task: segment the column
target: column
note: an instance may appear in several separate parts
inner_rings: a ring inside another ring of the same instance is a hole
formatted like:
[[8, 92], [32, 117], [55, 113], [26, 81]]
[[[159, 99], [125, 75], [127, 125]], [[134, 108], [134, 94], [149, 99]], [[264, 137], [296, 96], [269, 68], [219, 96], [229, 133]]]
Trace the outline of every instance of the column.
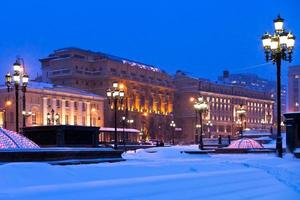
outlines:
[[47, 110], [48, 112], [47, 105], [47, 97], [43, 97], [43, 112], [42, 110], [43, 114], [43, 119], [42, 122], [43, 120], [43, 125], [47, 125]]
[[86, 124], [87, 126], [91, 126], [90, 115], [90, 102], [86, 102]]
[[70, 119], [70, 125], [74, 125], [74, 101], [70, 100], [69, 103], [70, 101], [70, 116], [69, 121]]
[[80, 100], [78, 103], [78, 108], [77, 123], [79, 125], [83, 125], [82, 122], [82, 116], [83, 118], [82, 111], [82, 106], [83, 104]]
[[61, 101], [61, 117], [60, 115], [61, 119], [60, 120], [62, 125], [65, 125], [66, 124], [65, 117], [66, 112], [65, 101], [67, 100], [63, 99]]

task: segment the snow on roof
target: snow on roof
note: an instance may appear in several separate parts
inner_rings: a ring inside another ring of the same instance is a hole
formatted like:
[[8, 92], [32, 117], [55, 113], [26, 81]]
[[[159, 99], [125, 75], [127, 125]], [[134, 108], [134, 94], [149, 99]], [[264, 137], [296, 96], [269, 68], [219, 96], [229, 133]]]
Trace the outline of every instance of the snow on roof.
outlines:
[[259, 132], [255, 130], [247, 130], [243, 132], [243, 135], [246, 136], [271, 136], [271, 133], [269, 132]]
[[[102, 127], [98, 130], [100, 130], [100, 132], [114, 132], [115, 130], [115, 128], [106, 127]], [[136, 129], [126, 128], [124, 128], [124, 132], [133, 133], [139, 133], [140, 131]], [[123, 132], [123, 128], [117, 128], [117, 132], [121, 132], [121, 133]]]
[[87, 91], [76, 88], [65, 86], [48, 83], [42, 82], [30, 81], [28, 84], [28, 89], [46, 90], [57, 92], [70, 93], [78, 95], [90, 96], [91, 97], [103, 99], [105, 98], [101, 96], [93, 93], [91, 93]]

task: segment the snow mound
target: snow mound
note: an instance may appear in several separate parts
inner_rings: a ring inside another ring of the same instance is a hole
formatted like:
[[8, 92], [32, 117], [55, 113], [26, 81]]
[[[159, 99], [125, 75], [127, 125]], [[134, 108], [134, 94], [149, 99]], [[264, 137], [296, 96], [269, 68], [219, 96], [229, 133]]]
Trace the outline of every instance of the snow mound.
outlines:
[[26, 148], [39, 148], [39, 146], [27, 138], [20, 134], [16, 132], [1, 128], [0, 129], [0, 149], [7, 149]]
[[243, 139], [236, 140], [231, 143], [227, 148], [244, 149], [259, 149], [264, 147], [261, 144], [254, 140], [249, 138], [241, 138]]

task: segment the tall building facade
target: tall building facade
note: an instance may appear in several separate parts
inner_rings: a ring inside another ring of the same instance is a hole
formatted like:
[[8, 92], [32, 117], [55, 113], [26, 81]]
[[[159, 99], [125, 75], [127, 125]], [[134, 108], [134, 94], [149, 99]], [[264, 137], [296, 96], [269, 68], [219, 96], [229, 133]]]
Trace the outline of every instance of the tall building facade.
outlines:
[[[126, 98], [123, 105], [118, 107], [118, 114], [119, 118], [117, 122], [119, 128], [122, 126], [121, 121], [121, 116], [126, 115], [128, 119], [132, 119], [133, 123], [129, 126], [140, 130], [143, 134], [143, 137], [158, 138], [162, 138], [166, 139], [166, 135], [170, 133], [169, 123], [173, 117], [173, 107], [174, 89], [172, 77], [163, 71], [155, 67], [141, 63], [98, 52], [74, 48], [60, 49], [55, 51], [47, 57], [40, 60], [42, 65], [42, 80], [46, 82], [69, 86], [79, 88], [99, 95], [106, 96], [106, 90], [112, 87], [112, 82], [117, 81], [122, 89], [124, 89]], [[105, 127], [114, 127], [113, 112], [106, 99], [104, 108], [105, 110]]]
[[[104, 98], [98, 95], [93, 94], [79, 89], [46, 83], [30, 81], [27, 88], [26, 97], [26, 106], [25, 113], [22, 112], [22, 94], [20, 95], [19, 102], [20, 113], [18, 113], [19, 119], [19, 127], [23, 128], [23, 116], [25, 116], [25, 126], [61, 125], [97, 126], [101, 127], [104, 123]], [[1, 99], [0, 100], [0, 108], [2, 108], [0, 112], [0, 126], [4, 127], [10, 130], [15, 130], [16, 125], [15, 100], [15, 96], [14, 92], [8, 93], [6, 88], [4, 85], [0, 90]]]
[[[255, 74], [245, 73], [230, 74], [230, 72], [228, 71], [224, 71], [222, 76], [218, 76], [218, 83], [237, 86], [244, 87], [253, 90], [255, 90], [263, 92], [270, 93], [271, 95], [275, 100], [275, 107], [276, 108], [277, 105], [276, 100], [277, 93], [276, 86], [276, 81], [273, 81], [262, 78]], [[282, 114], [286, 113], [287, 109], [287, 89], [285, 85], [281, 85], [281, 112]], [[275, 115], [276, 115], [276, 111], [277, 112], [275, 108]]]
[[274, 102], [269, 93], [248, 89], [244, 87], [232, 86], [216, 83], [203, 79], [192, 78], [186, 75], [182, 72], [178, 71], [175, 76], [174, 81], [176, 89], [175, 100], [175, 112], [176, 122], [182, 129], [182, 137], [186, 142], [190, 143], [195, 141], [196, 127], [196, 116], [193, 104], [190, 100], [192, 98], [203, 97], [208, 103], [209, 108], [204, 118], [203, 126], [205, 137], [216, 137], [219, 135], [236, 135], [240, 128], [237, 122], [240, 120], [237, 111], [241, 105], [246, 111], [246, 116], [244, 120], [244, 128], [255, 129], [269, 129], [273, 123], [273, 118]]
[[290, 66], [288, 69], [288, 100], [289, 98], [288, 107], [288, 112], [299, 112], [300, 110], [299, 105], [300, 107], [300, 67], [299, 65], [297, 66]]

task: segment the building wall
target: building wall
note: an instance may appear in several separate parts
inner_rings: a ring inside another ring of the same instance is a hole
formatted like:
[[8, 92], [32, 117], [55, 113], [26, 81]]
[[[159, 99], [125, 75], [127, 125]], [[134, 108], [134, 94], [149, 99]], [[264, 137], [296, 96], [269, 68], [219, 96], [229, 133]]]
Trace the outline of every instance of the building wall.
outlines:
[[288, 68], [288, 112], [296, 112], [300, 111], [299, 104], [300, 106], [300, 80], [299, 82], [300, 76], [300, 66], [292, 66]]
[[[265, 129], [271, 127], [273, 122], [274, 102], [267, 94], [260, 92], [250, 90], [240, 87], [217, 84], [206, 80], [201, 80], [189, 77], [181, 73], [177, 73], [174, 82], [176, 87], [175, 102], [175, 110], [176, 122], [181, 129], [182, 127], [182, 134], [186, 142], [195, 142], [196, 126], [196, 115], [193, 107], [194, 103], [190, 99], [202, 96], [208, 103], [209, 109], [203, 121], [204, 137], [216, 137], [219, 135], [236, 135], [239, 127], [236, 122], [240, 119], [236, 112], [239, 106], [242, 104], [246, 110], [246, 116], [244, 128], [257, 129]], [[212, 122], [213, 127], [207, 126], [208, 121]]]
[[[124, 88], [126, 99], [123, 105], [118, 107], [118, 126], [121, 127], [121, 116], [126, 114], [128, 118], [133, 119], [134, 123], [129, 126], [143, 131], [145, 137], [158, 138], [166, 139], [170, 133], [168, 126], [172, 118], [173, 108], [174, 89], [172, 77], [155, 67], [105, 54], [73, 48], [66, 48], [68, 49], [57, 50], [47, 58], [41, 59], [43, 76], [43, 81], [80, 88], [106, 97], [106, 90], [111, 87], [113, 82], [116, 81]], [[114, 127], [114, 121], [113, 112], [108, 101], [105, 101], [105, 126]], [[128, 113], [124, 112], [128, 109]]]
[[[269, 80], [262, 78], [255, 74], [247, 73], [230, 74], [229, 71], [223, 71], [223, 76], [219, 76], [218, 79], [218, 83], [244, 87], [249, 89], [254, 90], [270, 93], [273, 98], [274, 98], [275, 102], [274, 108], [275, 107], [276, 108], [277, 95], [276, 86], [276, 81]], [[283, 84], [281, 87], [281, 112], [282, 114], [286, 113], [287, 109], [287, 90], [286, 85]], [[276, 114], [277, 110], [275, 108], [275, 116]]]
[[[42, 89], [34, 89], [28, 88], [26, 94], [26, 111], [32, 113], [26, 117], [26, 126], [31, 126], [54, 125], [63, 124], [89, 126], [104, 126], [104, 100], [101, 98], [92, 97], [65, 92], [60, 92]], [[14, 92], [8, 93], [5, 89], [1, 89], [0, 93], [3, 98], [0, 99], [0, 109], [5, 110], [6, 120], [6, 129], [15, 130], [15, 99]], [[20, 94], [19, 105], [19, 126], [21, 129], [23, 125], [22, 106], [22, 94]], [[8, 106], [5, 104], [8, 100], [12, 102], [12, 105]], [[0, 119], [0, 125], [4, 126], [4, 122]], [[57, 121], [55, 117], [56, 113], [59, 117]], [[48, 118], [48, 112], [50, 115], [50, 122]], [[54, 112], [52, 118], [52, 108]], [[5, 115], [3, 111], [1, 115]]]

